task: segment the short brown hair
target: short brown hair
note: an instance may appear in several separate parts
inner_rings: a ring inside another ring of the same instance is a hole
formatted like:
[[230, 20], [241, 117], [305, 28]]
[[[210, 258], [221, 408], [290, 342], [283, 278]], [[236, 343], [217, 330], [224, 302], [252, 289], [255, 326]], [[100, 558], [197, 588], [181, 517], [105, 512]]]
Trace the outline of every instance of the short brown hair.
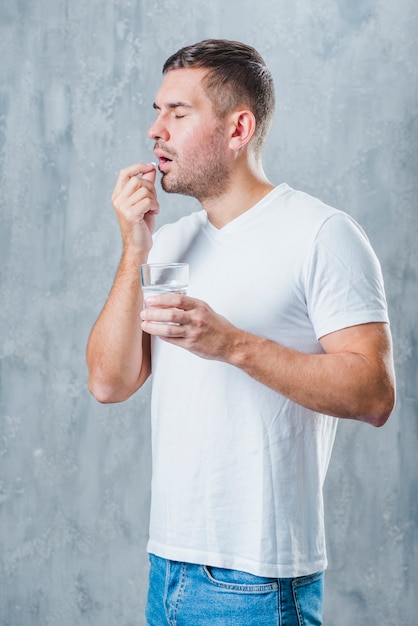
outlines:
[[252, 47], [241, 42], [218, 39], [207, 39], [195, 44], [182, 48], [168, 58], [163, 67], [163, 75], [171, 70], [183, 68], [206, 68], [208, 72], [203, 81], [204, 87], [213, 104], [216, 114], [221, 118], [239, 106], [245, 105], [253, 112], [256, 122], [256, 128], [253, 140], [255, 149], [259, 154], [267, 135], [273, 118], [275, 102], [273, 80], [270, 72], [261, 55]]

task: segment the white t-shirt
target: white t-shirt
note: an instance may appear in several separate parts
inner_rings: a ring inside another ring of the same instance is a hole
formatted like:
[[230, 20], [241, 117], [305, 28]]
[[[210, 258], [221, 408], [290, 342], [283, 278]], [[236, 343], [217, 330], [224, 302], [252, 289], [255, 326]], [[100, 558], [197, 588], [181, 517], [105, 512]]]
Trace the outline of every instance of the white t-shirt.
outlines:
[[[267, 577], [295, 577], [319, 571], [326, 568], [322, 489], [339, 420], [305, 409], [255, 380], [241, 370], [223, 362], [202, 359], [181, 348], [153, 338], [152, 359], [152, 432], [153, 466], [149, 551], [163, 558], [241, 570]], [[190, 267], [189, 295], [203, 300], [237, 327], [306, 353], [322, 353], [318, 339], [324, 335], [355, 324], [388, 321], [381, 269], [363, 231], [349, 216], [283, 184], [242, 215], [219, 230], [212, 226], [205, 211], [196, 212], [158, 230], [149, 262], [188, 262]]]

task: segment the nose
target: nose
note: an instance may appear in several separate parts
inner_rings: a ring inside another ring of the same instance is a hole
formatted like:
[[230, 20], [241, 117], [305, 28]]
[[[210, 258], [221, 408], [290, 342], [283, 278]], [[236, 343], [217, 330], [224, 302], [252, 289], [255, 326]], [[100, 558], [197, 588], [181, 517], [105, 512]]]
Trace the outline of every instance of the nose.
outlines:
[[166, 142], [169, 140], [169, 133], [161, 117], [159, 115], [148, 131], [148, 135], [151, 139], [156, 140], [161, 139]]

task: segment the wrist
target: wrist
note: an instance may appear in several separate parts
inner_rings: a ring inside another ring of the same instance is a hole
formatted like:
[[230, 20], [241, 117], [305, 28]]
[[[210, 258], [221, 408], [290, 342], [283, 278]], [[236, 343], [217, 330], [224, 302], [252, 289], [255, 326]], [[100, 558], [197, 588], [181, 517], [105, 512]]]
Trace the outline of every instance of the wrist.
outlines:
[[253, 356], [261, 346], [259, 344], [263, 342], [263, 338], [241, 330], [235, 334], [229, 346], [228, 362], [232, 365], [240, 369], [247, 370], [250, 362], [252, 354]]
[[133, 265], [139, 270], [140, 265], [147, 263], [149, 254], [149, 250], [144, 250], [135, 246], [129, 245], [124, 245], [122, 253], [122, 261], [128, 264]]

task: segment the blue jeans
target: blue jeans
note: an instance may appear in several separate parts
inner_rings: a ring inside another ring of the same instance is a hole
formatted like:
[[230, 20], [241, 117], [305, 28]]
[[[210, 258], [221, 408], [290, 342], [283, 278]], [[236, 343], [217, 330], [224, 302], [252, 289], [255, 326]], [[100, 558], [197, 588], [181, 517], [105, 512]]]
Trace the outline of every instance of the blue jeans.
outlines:
[[146, 612], [147, 626], [318, 626], [322, 625], [323, 579], [323, 572], [297, 578], [265, 578], [238, 571], [171, 561], [150, 555], [150, 582]]

